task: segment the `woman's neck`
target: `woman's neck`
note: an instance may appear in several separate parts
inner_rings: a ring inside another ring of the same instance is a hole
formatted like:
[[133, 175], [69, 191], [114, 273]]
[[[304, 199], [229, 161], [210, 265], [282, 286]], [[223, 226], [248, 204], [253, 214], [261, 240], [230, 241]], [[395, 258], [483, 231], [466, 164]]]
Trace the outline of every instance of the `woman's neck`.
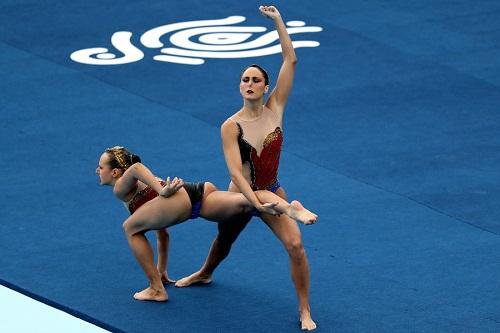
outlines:
[[253, 119], [260, 117], [264, 110], [263, 101], [259, 99], [259, 100], [254, 101], [244, 100], [244, 103], [242, 108], [240, 111], [240, 115], [244, 117], [244, 118]]

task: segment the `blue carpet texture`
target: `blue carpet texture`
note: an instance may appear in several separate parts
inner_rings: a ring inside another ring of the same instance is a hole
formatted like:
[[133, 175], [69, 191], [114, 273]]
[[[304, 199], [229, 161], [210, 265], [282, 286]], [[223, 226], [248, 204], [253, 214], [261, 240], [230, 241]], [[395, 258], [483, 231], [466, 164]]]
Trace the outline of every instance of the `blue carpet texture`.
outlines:
[[[280, 54], [261, 54], [278, 43], [237, 50], [239, 42], [223, 40], [224, 30], [194, 30], [193, 21], [218, 20], [203, 27], [247, 27], [247, 43], [273, 29], [272, 22], [258, 14], [259, 2], [221, 1], [42, 1], [4, 0], [0, 2], [0, 175], [3, 210], [0, 226], [0, 282], [112, 330], [130, 332], [297, 332], [297, 304], [285, 250], [264, 224], [255, 219], [240, 236], [229, 258], [217, 269], [212, 285], [182, 289], [168, 287], [170, 301], [162, 304], [133, 301], [132, 294], [147, 284], [128, 247], [120, 225], [128, 214], [107, 188], [98, 187], [95, 167], [103, 148], [119, 144], [131, 148], [158, 176], [178, 176], [188, 180], [209, 180], [226, 189], [229, 178], [221, 150], [219, 125], [242, 105], [238, 87], [239, 73], [246, 64], [257, 63], [268, 69], [275, 80], [281, 61]], [[442, 0], [396, 1], [274, 1], [294, 34], [299, 62], [284, 121], [285, 142], [279, 178], [291, 198], [298, 198], [321, 217], [317, 225], [301, 228], [311, 267], [311, 307], [320, 332], [500, 332], [500, 113], [500, 1]], [[169, 271], [173, 278], [183, 277], [201, 266], [216, 231], [216, 225], [200, 219], [173, 227]], [[195, 44], [227, 43], [237, 47], [223, 52], [180, 47], [178, 42]]]

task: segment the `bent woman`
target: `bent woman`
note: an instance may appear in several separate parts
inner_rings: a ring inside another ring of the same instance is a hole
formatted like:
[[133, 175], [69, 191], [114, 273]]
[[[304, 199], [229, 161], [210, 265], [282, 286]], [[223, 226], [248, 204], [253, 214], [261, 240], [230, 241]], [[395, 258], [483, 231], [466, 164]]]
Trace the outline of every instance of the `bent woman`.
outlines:
[[148, 230], [160, 230], [199, 216], [212, 221], [226, 221], [239, 214], [252, 212], [255, 208], [259, 213], [274, 215], [284, 214], [300, 222], [308, 224], [316, 222], [317, 216], [303, 207], [298, 201], [294, 201], [290, 204], [269, 191], [257, 191], [256, 194], [262, 204], [252, 206], [242, 194], [220, 191], [211, 182], [185, 183], [180, 179], [168, 180], [164, 182], [155, 176], [148, 168], [142, 164], [140, 158], [122, 147], [107, 148], [101, 156], [96, 172], [100, 179], [101, 185], [109, 185], [113, 187], [113, 192], [118, 199], [124, 202], [132, 214], [123, 224], [129, 245], [138, 262], [149, 280], [149, 287], [133, 295], [136, 300], [166, 301], [169, 297], [163, 285], [160, 273], [154, 263], [153, 251], [145, 235]]

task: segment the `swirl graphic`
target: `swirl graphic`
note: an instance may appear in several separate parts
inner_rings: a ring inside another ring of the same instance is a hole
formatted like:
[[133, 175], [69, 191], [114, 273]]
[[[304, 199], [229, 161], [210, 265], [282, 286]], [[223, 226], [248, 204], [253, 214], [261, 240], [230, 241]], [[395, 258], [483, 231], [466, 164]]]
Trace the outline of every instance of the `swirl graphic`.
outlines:
[[120, 31], [113, 34], [111, 40], [112, 45], [124, 55], [122, 57], [118, 58], [106, 48], [100, 48], [102, 47], [84, 49], [73, 52], [70, 57], [73, 61], [85, 64], [96, 65], [119, 65], [139, 61], [144, 57], [144, 53], [133, 45], [130, 40], [133, 33], [126, 31]]
[[[246, 17], [238, 16], [231, 16], [220, 20], [195, 21], [173, 24], [157, 28], [145, 33], [141, 38], [141, 42], [148, 47], [160, 47], [164, 45], [159, 40], [164, 34], [175, 32], [170, 36], [169, 40], [174, 47], [161, 48], [161, 55], [154, 56], [154, 60], [161, 61], [195, 65], [204, 64], [204, 58], [242, 58], [263, 56], [282, 52], [280, 44], [267, 46], [280, 39], [276, 30], [269, 32], [248, 42], [254, 33], [266, 32], [267, 28], [254, 26], [244, 27], [227, 25], [244, 22]], [[290, 35], [299, 33], [323, 31], [321, 27], [305, 27], [305, 21], [289, 21], [287, 30]], [[294, 48], [320, 46], [319, 42], [313, 41], [292, 41]], [[193, 41], [197, 35], [197, 42]], [[176, 32], [179, 28], [184, 30]]]
[[245, 21], [245, 17], [241, 16], [231, 16], [224, 19], [215, 20], [211, 20], [191, 21], [171, 24], [162, 26], [152, 29], [148, 31], [142, 35], [140, 40], [143, 45], [149, 48], [160, 48], [165, 45], [161, 43], [160, 38], [164, 35], [173, 31], [183, 29], [201, 26], [225, 25], [241, 23]]
[[[145, 47], [160, 49], [161, 54], [153, 57], [156, 61], [193, 65], [202, 65], [207, 58], [242, 58], [264, 56], [282, 52], [277, 31], [266, 32], [267, 28], [256, 26], [233, 26], [246, 20], [244, 16], [230, 16], [223, 19], [180, 22], [157, 27], [146, 32], [140, 37], [140, 41]], [[144, 57], [144, 53], [133, 45], [130, 40], [133, 33], [123, 31], [114, 33], [110, 41], [116, 49], [123, 53], [124, 57], [116, 58], [115, 54], [109, 53], [107, 48], [92, 48], [76, 51], [71, 54], [71, 59], [80, 63], [96, 65], [113, 65], [129, 63], [140, 60]], [[306, 27], [304, 21], [288, 21], [287, 30], [290, 35], [301, 33], [322, 32], [322, 27]], [[320, 42], [303, 40], [305, 41], [291, 41], [294, 48], [319, 46]], [[170, 33], [169, 41], [172, 45], [166, 48], [160, 39]], [[257, 33], [264, 33], [261, 35], [251, 39]]]

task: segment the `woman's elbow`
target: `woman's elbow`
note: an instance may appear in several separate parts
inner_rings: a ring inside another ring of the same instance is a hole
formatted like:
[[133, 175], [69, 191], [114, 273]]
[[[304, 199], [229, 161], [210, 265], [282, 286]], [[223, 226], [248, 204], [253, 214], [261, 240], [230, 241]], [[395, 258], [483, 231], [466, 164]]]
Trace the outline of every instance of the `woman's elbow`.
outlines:
[[240, 183], [241, 179], [243, 176], [241, 172], [235, 171], [234, 172], [230, 172], [230, 178], [233, 183], [237, 185]]
[[142, 167], [142, 164], [139, 162], [137, 162], [133, 164], [128, 167], [127, 170], [136, 171], [141, 167]]
[[284, 62], [294, 66], [297, 64], [298, 60], [298, 59], [295, 53], [294, 52], [286, 55], [285, 56], [283, 60]]
[[239, 183], [238, 182], [238, 178], [239, 179], [238, 175], [236, 174], [231, 173], [230, 176], [231, 181], [235, 184]]
[[131, 169], [132, 169], [134, 175], [137, 175], [139, 171], [140, 172], [145, 169], [145, 167], [141, 162], [137, 162], [133, 164], [128, 168]]

